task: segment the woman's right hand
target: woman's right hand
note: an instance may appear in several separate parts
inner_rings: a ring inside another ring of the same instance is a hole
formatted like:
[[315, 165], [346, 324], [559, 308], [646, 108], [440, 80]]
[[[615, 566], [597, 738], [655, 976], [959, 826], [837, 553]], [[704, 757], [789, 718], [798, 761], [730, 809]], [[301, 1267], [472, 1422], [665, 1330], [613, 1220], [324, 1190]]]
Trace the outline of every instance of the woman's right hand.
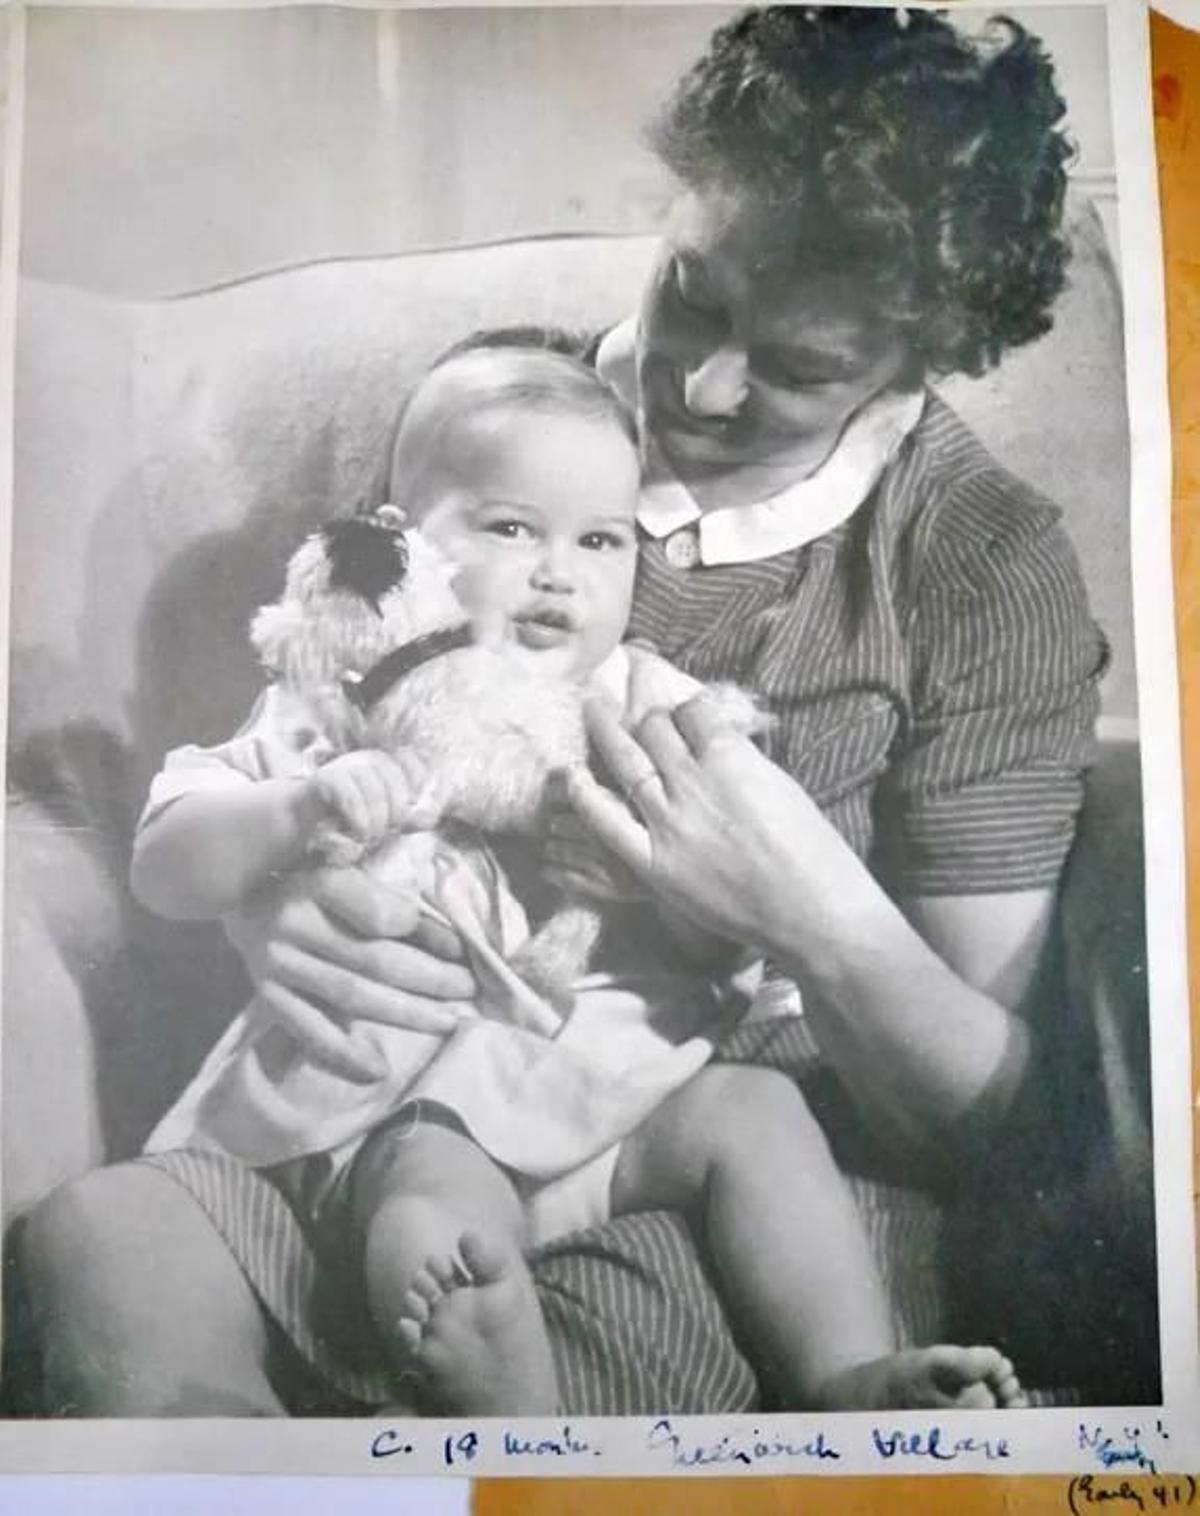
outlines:
[[271, 883], [241, 909], [224, 918], [227, 936], [242, 958], [259, 996], [305, 1047], [352, 1078], [374, 1079], [383, 1071], [364, 1062], [361, 1046], [347, 1037], [342, 1025], [356, 1018], [425, 1033], [446, 1034], [474, 1013], [475, 983], [455, 932], [424, 912], [418, 895], [385, 888], [357, 867], [292, 874]]

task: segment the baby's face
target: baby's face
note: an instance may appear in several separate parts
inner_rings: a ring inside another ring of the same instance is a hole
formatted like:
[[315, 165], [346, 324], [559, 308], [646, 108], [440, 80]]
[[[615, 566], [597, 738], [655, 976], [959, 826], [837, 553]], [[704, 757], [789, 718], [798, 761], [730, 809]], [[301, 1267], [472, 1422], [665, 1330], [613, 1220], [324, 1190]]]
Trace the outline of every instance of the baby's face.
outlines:
[[579, 679], [588, 676], [621, 641], [629, 617], [636, 560], [635, 512], [640, 479], [635, 447], [613, 421], [508, 408], [487, 411], [448, 429], [446, 463], [437, 469], [419, 517], [422, 530], [459, 568], [454, 587], [484, 640], [502, 640], [523, 649], [546, 672]]

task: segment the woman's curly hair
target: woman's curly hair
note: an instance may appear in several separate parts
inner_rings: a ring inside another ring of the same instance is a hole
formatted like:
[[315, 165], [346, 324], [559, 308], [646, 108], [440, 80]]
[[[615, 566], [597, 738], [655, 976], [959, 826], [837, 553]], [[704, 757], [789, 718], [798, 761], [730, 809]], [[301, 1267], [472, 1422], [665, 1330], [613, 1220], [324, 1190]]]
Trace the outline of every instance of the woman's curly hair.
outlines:
[[654, 126], [650, 141], [663, 162], [687, 188], [748, 193], [781, 212], [797, 268], [838, 271], [859, 279], [875, 312], [905, 328], [917, 363], [930, 374], [980, 373], [997, 363], [1004, 352], [1049, 330], [1051, 306], [1064, 284], [1068, 250], [1060, 229], [1070, 147], [1060, 123], [1065, 111], [1047, 54], [1037, 39], [1008, 18], [994, 18], [984, 38], [970, 39], [934, 12], [772, 6], [745, 12], [715, 32], [705, 55], [683, 77]]

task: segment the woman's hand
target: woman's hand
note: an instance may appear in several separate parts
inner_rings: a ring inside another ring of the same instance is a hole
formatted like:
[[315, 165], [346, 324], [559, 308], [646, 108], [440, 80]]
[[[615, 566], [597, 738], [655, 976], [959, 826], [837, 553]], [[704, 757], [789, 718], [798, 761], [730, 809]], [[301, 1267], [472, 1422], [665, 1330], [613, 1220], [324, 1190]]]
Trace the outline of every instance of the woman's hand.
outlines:
[[561, 804], [552, 808], [548, 840], [543, 853], [543, 873], [546, 880], [567, 892], [610, 904], [643, 902], [651, 898], [651, 889], [614, 854], [597, 841], [573, 810], [567, 808], [569, 801], [564, 787]]
[[357, 868], [288, 875], [257, 894], [246, 907], [224, 918], [228, 937], [241, 956], [260, 997], [304, 1045], [352, 1078], [373, 1079], [383, 1070], [365, 1065], [338, 1024], [357, 1018], [427, 1033], [447, 1034], [474, 1011], [475, 981], [463, 961], [462, 947], [453, 931], [424, 912], [418, 896], [384, 888]]
[[587, 711], [589, 736], [628, 805], [581, 768], [568, 775], [568, 793], [575, 810], [592, 836], [620, 859], [655, 895], [721, 936], [772, 951], [795, 942], [800, 917], [816, 927], [829, 911], [870, 905], [877, 892], [863, 890], [858, 861], [801, 788], [742, 735], [729, 727], [703, 693], [672, 713], [652, 711], [630, 735], [607, 705], [591, 701]]
[[[953, 1132], [969, 1132], [971, 1142], [1002, 1119], [1027, 1066], [1030, 1045], [1024, 1024], [982, 986], [968, 982], [921, 937], [803, 790], [722, 720], [702, 695], [670, 715], [654, 711], [630, 735], [606, 706], [588, 707], [589, 736], [630, 806], [580, 768], [568, 776], [571, 802], [592, 833], [670, 904], [708, 928], [759, 949], [799, 983], [812, 1030], [867, 1121], [888, 1138], [927, 1152]], [[989, 901], [990, 912], [1008, 942], [1042, 941], [1043, 901], [1028, 891], [1001, 908]], [[956, 963], [967, 960], [948, 940], [938, 944]]]

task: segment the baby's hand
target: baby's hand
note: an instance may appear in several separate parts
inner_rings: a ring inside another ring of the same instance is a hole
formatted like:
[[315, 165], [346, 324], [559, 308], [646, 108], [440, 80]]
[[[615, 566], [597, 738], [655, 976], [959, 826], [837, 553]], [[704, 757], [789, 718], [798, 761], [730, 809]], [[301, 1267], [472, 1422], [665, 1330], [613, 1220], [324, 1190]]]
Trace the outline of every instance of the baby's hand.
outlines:
[[378, 750], [363, 749], [336, 758], [319, 768], [309, 781], [311, 798], [321, 819], [313, 836], [313, 846], [330, 862], [349, 865], [396, 831], [431, 829], [439, 818], [428, 767], [410, 753], [394, 758]]

